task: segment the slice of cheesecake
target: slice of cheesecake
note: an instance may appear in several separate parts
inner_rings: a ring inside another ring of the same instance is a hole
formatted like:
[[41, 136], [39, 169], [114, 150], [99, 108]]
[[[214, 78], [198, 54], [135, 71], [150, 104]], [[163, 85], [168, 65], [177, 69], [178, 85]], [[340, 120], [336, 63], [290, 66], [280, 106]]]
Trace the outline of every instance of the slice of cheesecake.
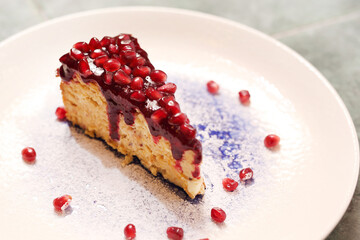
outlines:
[[155, 177], [159, 172], [164, 178], [182, 188], [192, 198], [199, 194], [203, 194], [205, 187], [204, 181], [200, 174], [200, 166], [202, 159], [202, 150], [201, 143], [195, 138], [196, 129], [191, 126], [186, 114], [182, 113], [179, 105], [174, 96], [176, 85], [172, 83], [166, 83], [167, 76], [162, 70], [155, 70], [148, 58], [147, 54], [139, 45], [137, 39], [128, 34], [121, 34], [114, 37], [105, 37], [100, 41], [96, 38], [92, 38], [89, 43], [83, 42], [76, 43], [71, 50], [60, 58], [61, 65], [59, 73], [62, 80], [60, 85], [67, 119], [75, 125], [79, 126], [90, 136], [101, 138], [110, 146], [125, 155], [124, 165], [130, 163], [134, 155], [138, 157], [142, 165], [150, 171]]

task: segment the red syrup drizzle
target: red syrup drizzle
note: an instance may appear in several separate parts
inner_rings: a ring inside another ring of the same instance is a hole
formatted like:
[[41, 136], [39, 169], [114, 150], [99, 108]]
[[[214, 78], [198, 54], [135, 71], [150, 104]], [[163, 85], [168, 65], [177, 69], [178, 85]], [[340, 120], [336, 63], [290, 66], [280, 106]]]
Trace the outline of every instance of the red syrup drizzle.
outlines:
[[[149, 60], [148, 55], [139, 45], [137, 39], [128, 34], [121, 34], [114, 37], [104, 37], [100, 42], [95, 38], [91, 39], [89, 44], [85, 43], [78, 43], [73, 46], [82, 52], [80, 53], [75, 50], [76, 56], [72, 56], [68, 53], [64, 55], [59, 59], [62, 64], [60, 68], [60, 75], [63, 81], [68, 82], [74, 77], [74, 74], [79, 74], [85, 83], [95, 82], [99, 85], [103, 95], [107, 101], [108, 109], [109, 129], [111, 138], [115, 140], [119, 140], [118, 126], [119, 122], [119, 115], [122, 114], [126, 124], [131, 125], [134, 123], [134, 114], [137, 108], [144, 115], [151, 133], [156, 138], [160, 136], [165, 138], [170, 142], [173, 156], [177, 160], [181, 160], [184, 152], [187, 150], [191, 150], [195, 152], [195, 156], [193, 164], [195, 164], [195, 170], [192, 174], [195, 179], [200, 177], [199, 165], [202, 160], [202, 147], [200, 141], [195, 138], [195, 134], [189, 134], [189, 130], [196, 131], [188, 122], [177, 124], [169, 123], [169, 119], [178, 112], [165, 110], [169, 106], [164, 106], [168, 101], [161, 100], [167, 97], [173, 97], [176, 104], [173, 91], [159, 91], [163, 97], [156, 100], [150, 100], [147, 96], [145, 102], [140, 102], [130, 98], [130, 95], [136, 91], [145, 93], [148, 88], [158, 89], [166, 83], [157, 79], [151, 80], [150, 75], [159, 72], [153, 66]], [[109, 75], [115, 74], [117, 70], [113, 72], [106, 71], [100, 62], [96, 67], [95, 65], [96, 61], [90, 55], [96, 49], [100, 49], [111, 59], [117, 59], [121, 64], [122, 69], [130, 67], [131, 72], [128, 76], [132, 79], [142, 74], [144, 84], [140, 90], [135, 90], [131, 89], [131, 84], [120, 84], [115, 82], [113, 78], [109, 80]], [[150, 102], [154, 105], [160, 106], [167, 113], [167, 117], [159, 121], [154, 121], [150, 116], [157, 110], [150, 106]], [[87, 65], [83, 63], [79, 68], [79, 62], [85, 60], [89, 65], [90, 72], [86, 69]], [[149, 68], [151, 72], [142, 71], [138, 69], [145, 66]]]

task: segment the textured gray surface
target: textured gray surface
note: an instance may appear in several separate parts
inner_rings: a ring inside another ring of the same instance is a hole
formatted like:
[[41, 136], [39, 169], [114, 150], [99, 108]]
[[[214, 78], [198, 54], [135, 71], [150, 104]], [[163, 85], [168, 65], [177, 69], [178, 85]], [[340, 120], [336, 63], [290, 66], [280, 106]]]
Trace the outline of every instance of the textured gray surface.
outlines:
[[[0, 41], [30, 26], [52, 18], [75, 12], [105, 7], [139, 5], [175, 7], [200, 11], [213, 14], [240, 22], [271, 35], [292, 48], [303, 56], [324, 74], [337, 91], [345, 103], [352, 117], [359, 136], [360, 130], [360, 102], [357, 97], [360, 93], [360, 0], [261, 0], [257, 1], [233, 0], [200, 0], [196, 1], [190, 0], [105, 0], [101, 1], [95, 0], [65, 0], [61, 1], [49, 0], [16, 0], [10, 1], [0, 0]], [[360, 184], [358, 183], [355, 194], [349, 207], [343, 218], [327, 239], [360, 239]], [[338, 164], [341, 168], [341, 158]]]

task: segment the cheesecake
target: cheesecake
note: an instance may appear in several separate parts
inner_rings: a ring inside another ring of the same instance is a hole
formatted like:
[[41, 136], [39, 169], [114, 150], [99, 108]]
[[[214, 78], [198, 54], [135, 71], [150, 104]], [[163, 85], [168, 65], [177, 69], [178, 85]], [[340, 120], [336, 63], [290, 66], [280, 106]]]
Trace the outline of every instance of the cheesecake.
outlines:
[[60, 87], [67, 120], [83, 129], [86, 135], [102, 139], [111, 147], [125, 156], [121, 165], [125, 166], [133, 161], [134, 155], [138, 158], [141, 164], [155, 176], [161, 174], [163, 178], [181, 188], [192, 198], [204, 193], [205, 187], [204, 180], [201, 174], [200, 167], [202, 160], [202, 147], [200, 142], [196, 137], [196, 130], [191, 124], [186, 114], [181, 111], [180, 106], [174, 95], [177, 87], [174, 83], [168, 82], [166, 73], [155, 68], [149, 60], [148, 55], [140, 46], [137, 39], [129, 34], [121, 34], [114, 37], [105, 36], [100, 40], [94, 37], [88, 42], [81, 42], [75, 43], [68, 53], [64, 54], [60, 59], [59, 75], [61, 79]]

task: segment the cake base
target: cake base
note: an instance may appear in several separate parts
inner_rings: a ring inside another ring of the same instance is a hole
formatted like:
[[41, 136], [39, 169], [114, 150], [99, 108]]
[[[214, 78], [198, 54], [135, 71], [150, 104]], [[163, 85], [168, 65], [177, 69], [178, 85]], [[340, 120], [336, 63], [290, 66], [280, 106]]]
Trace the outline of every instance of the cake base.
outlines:
[[124, 166], [133, 161], [133, 156], [137, 156], [141, 164], [151, 172], [155, 176], [159, 173], [168, 181], [184, 189], [190, 198], [195, 198], [196, 195], [204, 193], [205, 187], [204, 181], [202, 177], [196, 178], [192, 178], [192, 172], [196, 170], [193, 163], [195, 154], [192, 150], [185, 151], [182, 157], [181, 161], [176, 161], [173, 157], [171, 150], [171, 145], [168, 140], [162, 137], [153, 137], [149, 130], [148, 125], [143, 115], [138, 110], [134, 115], [134, 124], [130, 125], [126, 124], [122, 115], [119, 116], [119, 140], [115, 140], [110, 137], [109, 130], [109, 123], [107, 109], [107, 103], [97, 83], [95, 82], [84, 83], [78, 74], [74, 74], [74, 78], [69, 81], [62, 81], [60, 85], [62, 93], [64, 105], [67, 112], [66, 116], [69, 121], [83, 129], [87, 135], [103, 139], [107, 144], [117, 151], [125, 155], [122, 165]]

